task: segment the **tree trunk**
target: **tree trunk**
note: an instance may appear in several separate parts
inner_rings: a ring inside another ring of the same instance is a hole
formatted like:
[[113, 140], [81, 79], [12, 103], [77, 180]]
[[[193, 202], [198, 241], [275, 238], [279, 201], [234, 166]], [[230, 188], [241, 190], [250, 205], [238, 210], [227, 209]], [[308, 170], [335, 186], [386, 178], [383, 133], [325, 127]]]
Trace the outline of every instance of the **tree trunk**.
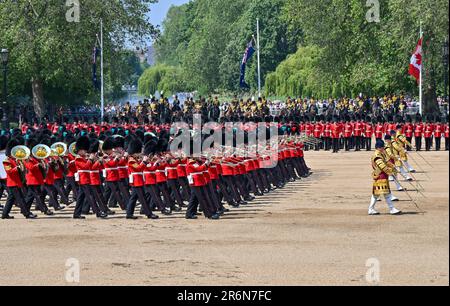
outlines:
[[32, 82], [33, 107], [36, 114], [38, 120], [40, 121], [44, 115], [45, 107], [44, 102], [43, 83], [41, 79], [33, 77], [31, 82]]
[[429, 76], [430, 78], [429, 82], [424, 91], [424, 114], [429, 115], [427, 114], [432, 114], [439, 113], [439, 107], [437, 102], [436, 83], [434, 69], [431, 69]]

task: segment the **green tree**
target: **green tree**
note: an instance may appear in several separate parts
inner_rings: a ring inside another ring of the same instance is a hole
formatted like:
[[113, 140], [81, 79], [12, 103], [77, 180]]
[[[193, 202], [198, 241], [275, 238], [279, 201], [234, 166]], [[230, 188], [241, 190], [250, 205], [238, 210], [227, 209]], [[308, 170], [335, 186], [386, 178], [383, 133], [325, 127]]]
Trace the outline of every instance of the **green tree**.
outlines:
[[[81, 12], [79, 22], [67, 22], [66, 17], [67, 10], [71, 7], [65, 6], [65, 1], [55, 0], [41, 1], [35, 0], [7, 1], [0, 4], [0, 27], [5, 30], [0, 33], [0, 44], [11, 51], [11, 72], [13, 80], [22, 79], [23, 84], [28, 83], [31, 87], [34, 108], [40, 118], [44, 113], [44, 102], [47, 97], [45, 89], [57, 89], [83, 99], [93, 94], [91, 82], [91, 54], [100, 26], [100, 18], [104, 23], [105, 79], [112, 82], [111, 87], [118, 88], [115, 63], [121, 60], [117, 55], [127, 41], [135, 42], [144, 41], [156, 35], [157, 31], [149, 22], [147, 15], [150, 10], [150, 5], [158, 0], [135, 0], [107, 1], [87, 0], [81, 1]], [[15, 88], [21, 88], [17, 83]]]

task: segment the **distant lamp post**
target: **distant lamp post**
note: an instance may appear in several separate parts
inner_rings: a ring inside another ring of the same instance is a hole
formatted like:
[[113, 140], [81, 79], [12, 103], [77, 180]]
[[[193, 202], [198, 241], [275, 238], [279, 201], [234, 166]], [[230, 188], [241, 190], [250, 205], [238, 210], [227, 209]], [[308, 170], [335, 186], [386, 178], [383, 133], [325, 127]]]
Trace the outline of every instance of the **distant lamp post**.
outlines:
[[2, 107], [3, 111], [2, 126], [3, 129], [9, 129], [9, 122], [8, 118], [9, 110], [8, 112], [7, 91], [7, 66], [9, 58], [9, 51], [6, 49], [2, 49], [0, 53], [0, 58], [3, 65], [3, 96]]
[[448, 96], [448, 77], [449, 57], [449, 44], [448, 40], [446, 40], [443, 45], [442, 50], [443, 56], [444, 76], [444, 98], [447, 102]]

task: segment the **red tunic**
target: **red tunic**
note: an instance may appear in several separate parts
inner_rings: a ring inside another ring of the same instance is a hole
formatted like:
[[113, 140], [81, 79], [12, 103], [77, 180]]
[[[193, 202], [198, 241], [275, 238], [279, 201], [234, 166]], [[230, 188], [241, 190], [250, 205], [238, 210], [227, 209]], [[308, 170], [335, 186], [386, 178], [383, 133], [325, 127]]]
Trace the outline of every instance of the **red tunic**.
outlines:
[[6, 183], [7, 187], [19, 187], [19, 188], [23, 187], [23, 184], [20, 175], [19, 169], [16, 160], [9, 158], [7, 158], [7, 159], [3, 161], [3, 163], [7, 176]]
[[43, 175], [39, 166], [39, 161], [33, 157], [26, 161], [25, 164], [26, 170], [27, 168], [26, 181], [28, 186], [39, 186], [44, 185], [44, 179]]
[[416, 124], [414, 131], [414, 136], [417, 137], [423, 137], [423, 133], [424, 127], [423, 123], [418, 123], [420, 124]]
[[90, 185], [90, 174], [91, 170], [92, 162], [82, 157], [78, 156], [75, 160], [75, 164], [77, 169], [77, 173], [78, 181], [80, 185]]
[[119, 163], [118, 161], [114, 159], [109, 159], [104, 165], [104, 176], [107, 182], [116, 182], [120, 180], [118, 167]]
[[143, 187], [144, 185], [144, 173], [143, 173], [147, 166], [143, 163], [138, 163], [134, 158], [130, 158], [128, 162], [129, 180], [129, 182], [130, 186], [135, 187]]
[[97, 162], [96, 162], [91, 166], [90, 179], [90, 185], [93, 186], [99, 186], [102, 184], [100, 174], [103, 169], [103, 165], [101, 163]]
[[205, 165], [201, 165], [194, 161], [190, 162], [187, 166], [187, 171], [189, 183], [192, 186], [197, 187], [201, 187], [206, 185], [207, 183], [204, 176], [204, 172], [205, 172], [207, 168]]

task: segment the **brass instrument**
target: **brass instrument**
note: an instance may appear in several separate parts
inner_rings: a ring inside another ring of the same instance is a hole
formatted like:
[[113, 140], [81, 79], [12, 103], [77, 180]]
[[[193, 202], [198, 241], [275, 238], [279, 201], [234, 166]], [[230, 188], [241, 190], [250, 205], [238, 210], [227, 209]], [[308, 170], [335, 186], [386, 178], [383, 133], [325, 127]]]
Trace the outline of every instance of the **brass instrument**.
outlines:
[[33, 156], [37, 159], [42, 160], [44, 160], [51, 156], [52, 152], [52, 151], [48, 146], [41, 144], [39, 144], [34, 147], [31, 152]]
[[75, 157], [76, 155], [77, 157], [76, 148], [76, 142], [75, 142], [71, 144], [70, 144], [68, 149], [69, 153]]
[[60, 142], [53, 144], [51, 147], [53, 154], [56, 154], [51, 156], [58, 156], [60, 157], [65, 156], [68, 150], [68, 148], [66, 144], [62, 142]]
[[17, 160], [22, 161], [26, 160], [31, 156], [31, 152], [29, 148], [25, 146], [17, 146], [11, 149], [11, 156]]

